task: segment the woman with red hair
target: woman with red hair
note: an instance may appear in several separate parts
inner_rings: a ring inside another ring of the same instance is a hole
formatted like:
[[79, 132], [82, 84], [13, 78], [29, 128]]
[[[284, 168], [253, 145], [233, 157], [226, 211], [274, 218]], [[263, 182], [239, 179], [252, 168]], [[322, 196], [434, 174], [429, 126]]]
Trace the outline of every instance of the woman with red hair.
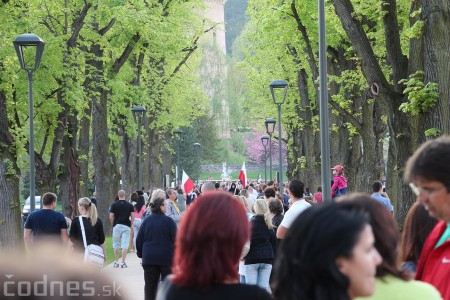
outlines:
[[244, 245], [249, 237], [249, 222], [243, 206], [229, 192], [213, 192], [202, 195], [187, 212], [181, 222], [176, 238], [173, 276], [166, 279], [159, 290], [157, 300], [193, 299], [197, 300], [210, 299], [219, 300], [223, 299], [244, 300], [258, 299], [265, 300], [271, 299], [270, 295], [264, 290], [256, 286], [239, 284], [238, 279], [237, 267]]

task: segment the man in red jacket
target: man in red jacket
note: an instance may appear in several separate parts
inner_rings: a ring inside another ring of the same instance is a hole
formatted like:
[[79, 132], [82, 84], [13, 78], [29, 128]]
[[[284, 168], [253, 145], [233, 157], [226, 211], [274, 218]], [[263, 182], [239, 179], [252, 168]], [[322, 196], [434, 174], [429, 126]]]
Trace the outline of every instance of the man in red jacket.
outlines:
[[430, 234], [425, 243], [419, 261], [416, 274], [416, 279], [427, 282], [433, 285], [438, 289], [445, 300], [450, 300], [450, 136], [444, 136], [424, 143], [407, 162], [405, 173], [405, 180], [409, 182], [412, 189], [417, 198], [425, 207], [431, 216], [440, 220]]

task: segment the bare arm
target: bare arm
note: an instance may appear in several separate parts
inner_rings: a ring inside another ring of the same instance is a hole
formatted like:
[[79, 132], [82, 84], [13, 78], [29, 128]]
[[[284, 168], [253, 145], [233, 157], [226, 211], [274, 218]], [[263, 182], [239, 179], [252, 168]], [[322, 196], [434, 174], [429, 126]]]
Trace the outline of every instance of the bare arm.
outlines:
[[131, 224], [133, 224], [135, 219], [135, 212], [132, 212], [131, 215]]
[[112, 226], [114, 223], [115, 216], [114, 213], [110, 213], [109, 215], [109, 219]]
[[69, 237], [68, 234], [67, 229], [61, 229], [61, 237], [63, 241], [64, 244], [68, 244], [67, 243], [69, 239]]
[[276, 237], [279, 239], [283, 239], [288, 229], [289, 228], [283, 227], [285, 226], [280, 225], [277, 230]]
[[25, 228], [24, 231], [24, 241], [26, 249], [26, 250], [30, 251], [32, 247], [32, 239], [31, 241], [32, 230], [30, 229]]

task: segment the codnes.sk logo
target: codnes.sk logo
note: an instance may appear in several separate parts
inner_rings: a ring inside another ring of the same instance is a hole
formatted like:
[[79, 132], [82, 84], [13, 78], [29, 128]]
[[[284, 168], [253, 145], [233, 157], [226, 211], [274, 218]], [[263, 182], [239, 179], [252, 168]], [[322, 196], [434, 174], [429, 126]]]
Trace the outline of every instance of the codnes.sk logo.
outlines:
[[69, 280], [65, 281], [59, 280], [50, 280], [47, 274], [43, 274], [42, 279], [30, 281], [24, 280], [18, 280], [12, 275], [4, 275], [5, 277], [3, 283], [3, 297], [31, 296], [46, 297], [90, 297], [97, 296], [101, 297], [122, 296], [120, 293], [121, 286], [116, 284], [114, 281], [112, 285], [100, 285], [92, 280]]

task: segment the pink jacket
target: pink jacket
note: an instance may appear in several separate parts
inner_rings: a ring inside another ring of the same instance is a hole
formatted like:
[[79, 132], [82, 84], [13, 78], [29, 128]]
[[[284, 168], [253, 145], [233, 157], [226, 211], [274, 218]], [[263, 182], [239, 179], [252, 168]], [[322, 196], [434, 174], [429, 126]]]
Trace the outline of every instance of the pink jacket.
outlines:
[[333, 192], [337, 189], [341, 190], [342, 189], [347, 187], [347, 180], [344, 176], [340, 175], [341, 176], [335, 176], [333, 180], [333, 184], [331, 188], [332, 193]]

